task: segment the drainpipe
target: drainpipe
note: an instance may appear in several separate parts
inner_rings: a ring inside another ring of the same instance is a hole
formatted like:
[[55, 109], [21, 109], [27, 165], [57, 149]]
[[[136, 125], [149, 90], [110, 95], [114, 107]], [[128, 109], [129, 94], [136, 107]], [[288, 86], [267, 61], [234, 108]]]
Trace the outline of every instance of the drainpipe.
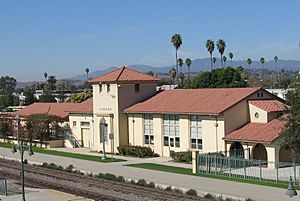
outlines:
[[215, 121], [216, 121], [215, 124], [216, 132], [215, 130], [216, 134], [216, 152], [218, 152], [218, 119], [216, 116]]
[[133, 145], [135, 145], [135, 141], [134, 137], [135, 133], [134, 132], [135, 123], [134, 114], [133, 116], [133, 121], [132, 119], [133, 127]]

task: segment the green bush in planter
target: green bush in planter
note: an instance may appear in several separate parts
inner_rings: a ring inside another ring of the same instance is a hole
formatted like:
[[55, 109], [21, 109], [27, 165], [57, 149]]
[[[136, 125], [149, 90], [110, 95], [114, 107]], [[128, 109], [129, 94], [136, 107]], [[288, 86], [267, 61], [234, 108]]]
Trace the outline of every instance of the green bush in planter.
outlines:
[[183, 152], [171, 152], [170, 155], [175, 162], [188, 163], [192, 163], [192, 152], [190, 151], [187, 151]]
[[117, 148], [120, 155], [136, 157], [145, 158], [157, 156], [158, 155], [154, 153], [150, 147], [136, 146], [130, 146], [126, 145], [124, 146], [120, 146]]

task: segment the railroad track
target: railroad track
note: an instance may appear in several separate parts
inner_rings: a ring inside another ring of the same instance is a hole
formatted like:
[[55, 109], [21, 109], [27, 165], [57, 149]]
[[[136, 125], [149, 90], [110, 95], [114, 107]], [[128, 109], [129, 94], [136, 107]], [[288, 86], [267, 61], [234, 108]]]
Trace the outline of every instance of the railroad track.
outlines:
[[[110, 181], [103, 179], [81, 175], [73, 173], [62, 171], [49, 169], [38, 166], [25, 165], [25, 175], [26, 183], [35, 184], [37, 187], [50, 188], [92, 199], [97, 200], [131, 200], [158, 200], [167, 201], [172, 200], [187, 201], [196, 200], [203, 201], [208, 200], [204, 198], [192, 197], [184, 194], [165, 191], [161, 189], [145, 187], [121, 182]], [[2, 167], [2, 171], [4, 171], [12, 176], [17, 177], [19, 176], [19, 162], [10, 160], [0, 159], [0, 167]]]

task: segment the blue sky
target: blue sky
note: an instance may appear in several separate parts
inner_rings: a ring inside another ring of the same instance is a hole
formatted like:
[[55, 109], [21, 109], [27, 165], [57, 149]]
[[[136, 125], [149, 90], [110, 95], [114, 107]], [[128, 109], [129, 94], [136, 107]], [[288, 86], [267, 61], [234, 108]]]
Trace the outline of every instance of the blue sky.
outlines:
[[183, 40], [183, 44], [178, 55], [184, 58], [189, 57], [193, 59], [208, 57], [204, 42], [208, 39], [217, 40], [222, 37], [227, 43], [226, 53], [233, 52], [235, 59], [240, 60], [250, 57], [254, 60], [264, 56], [268, 61], [276, 55], [281, 59], [300, 59], [300, 50], [299, 46], [300, 38], [300, 2], [296, 0], [290, 1], [253, 0], [249, 1], [233, 0], [229, 1], [221, 0], [200, 1], [157, 0], [146, 1], [136, 0], [111, 0], [107, 1], [85, 0], [29, 0], [25, 1], [3, 0], [0, 4], [0, 75], [10, 75], [21, 81], [36, 80], [42, 80], [44, 71], [61, 79], [83, 73], [85, 67], [89, 67], [91, 71], [102, 69], [112, 66], [120, 66], [134, 64], [146, 64], [156, 66], [167, 66], [174, 63], [174, 49], [170, 41], [172, 34], [181, 33]]

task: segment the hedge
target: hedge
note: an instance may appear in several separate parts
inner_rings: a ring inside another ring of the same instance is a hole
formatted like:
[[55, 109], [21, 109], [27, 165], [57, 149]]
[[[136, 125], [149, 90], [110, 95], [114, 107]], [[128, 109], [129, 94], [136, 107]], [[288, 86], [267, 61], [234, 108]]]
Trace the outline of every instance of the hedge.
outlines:
[[150, 147], [136, 146], [130, 146], [126, 145], [124, 146], [120, 146], [117, 148], [120, 155], [127, 156], [137, 157], [142, 158], [154, 157], [158, 155], [154, 153]]
[[171, 151], [170, 155], [175, 162], [186, 163], [187, 163], [191, 164], [192, 162], [192, 152], [190, 151], [177, 152]]

